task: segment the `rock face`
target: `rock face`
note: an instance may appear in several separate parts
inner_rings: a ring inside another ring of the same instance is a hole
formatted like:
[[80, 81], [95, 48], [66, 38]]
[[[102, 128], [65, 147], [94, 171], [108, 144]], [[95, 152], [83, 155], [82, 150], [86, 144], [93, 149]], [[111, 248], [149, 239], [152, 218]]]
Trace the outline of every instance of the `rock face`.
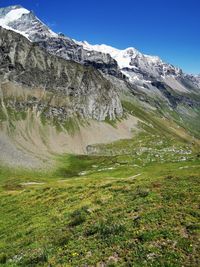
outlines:
[[50, 53], [68, 60], [72, 60], [80, 63], [87, 66], [92, 66], [102, 71], [103, 73], [113, 75], [117, 77], [122, 77], [122, 74], [119, 69], [117, 62], [108, 54], [102, 53], [95, 51], [91, 51], [89, 52], [78, 45], [72, 40], [68, 38], [64, 37], [47, 37], [42, 40], [38, 40], [34, 38], [31, 37], [31, 39], [37, 42], [41, 47], [46, 49]]
[[160, 58], [156, 56], [152, 56], [143, 54], [136, 49], [132, 47], [127, 48], [123, 50], [117, 49], [113, 47], [106, 45], [92, 45], [86, 42], [76, 42], [80, 45], [86, 50], [89, 51], [96, 51], [109, 54], [112, 58], [116, 60], [121, 71], [131, 70], [136, 73], [147, 73], [149, 77], [150, 76], [155, 77], [159, 77], [162, 75], [178, 75], [183, 72], [180, 69], [173, 66], [169, 64], [164, 63]]
[[[190, 105], [199, 105], [195, 101], [195, 97], [191, 100], [191, 95], [199, 95], [200, 89], [200, 81], [199, 76], [184, 74], [182, 70], [170, 64], [164, 62], [158, 57], [143, 54], [132, 47], [122, 50], [117, 49], [106, 45], [92, 45], [86, 42], [80, 42], [67, 37], [63, 34], [57, 34], [50, 29], [36, 17], [34, 13], [20, 6], [12, 6], [0, 9], [0, 25], [7, 29], [11, 29], [23, 35], [33, 43], [35, 43], [50, 53], [66, 60], [76, 62], [86, 66], [91, 66], [102, 73], [106, 79], [108, 79], [116, 88], [120, 83], [120, 91], [127, 91], [141, 100], [153, 104], [156, 108], [160, 107], [160, 101], [164, 101], [166, 105], [174, 108], [180, 103], [190, 103]], [[50, 83], [64, 91], [62, 84], [65, 80], [65, 74], [61, 73], [57, 79], [48, 79], [45, 86], [49, 87]], [[115, 118], [114, 113], [121, 114], [120, 102], [115, 100], [118, 98], [113, 98], [115, 112], [108, 110], [109, 118]], [[76, 87], [68, 86], [68, 93], [72, 96], [77, 94]], [[37, 80], [37, 73], [31, 78]], [[53, 76], [50, 69], [48, 68], [51, 78]], [[99, 118], [105, 118], [105, 112]], [[93, 117], [98, 117], [93, 110]], [[93, 105], [93, 100], [91, 100], [89, 106]], [[95, 85], [98, 89], [98, 80]], [[85, 110], [83, 113], [92, 113]], [[26, 82], [30, 81], [29, 77]], [[108, 109], [104, 107], [103, 110]]]
[[[4, 151], [0, 155], [0, 160], [18, 163], [23, 166], [35, 166], [41, 163], [41, 157], [45, 160], [56, 153], [93, 153], [91, 145], [98, 143], [106, 143], [125, 138], [132, 138], [134, 129], [135, 134], [144, 124], [150, 127], [157, 127], [156, 123], [151, 118], [160, 116], [163, 120], [163, 128], [167, 129], [171, 122], [188, 130], [195, 137], [199, 138], [200, 128], [199, 122], [200, 110], [200, 76], [184, 74], [182, 70], [164, 62], [158, 57], [143, 54], [134, 48], [129, 48], [121, 50], [105, 45], [91, 45], [86, 42], [80, 42], [53, 32], [30, 11], [20, 6], [11, 6], [6, 8], [0, 8], [0, 150]], [[107, 123], [107, 119], [113, 120], [120, 117], [124, 120], [116, 120], [115, 128]], [[124, 107], [123, 111], [121, 102]]]
[[[48, 92], [66, 99], [65, 103], [56, 110], [58, 106], [49, 106], [50, 113], [60, 114], [66, 117], [75, 114], [88, 118], [93, 118], [99, 120], [104, 120], [107, 118], [114, 119], [118, 116], [122, 116], [122, 109], [120, 101], [114, 86], [107, 80], [96, 70], [92, 67], [86, 67], [75, 62], [65, 60], [50, 54], [36, 44], [32, 43], [18, 33], [2, 28], [0, 28], [0, 76], [1, 80], [8, 80], [17, 82], [31, 88], [39, 88]], [[38, 98], [32, 102], [40, 109], [45, 108]]]
[[[180, 99], [183, 94], [199, 94], [200, 86], [200, 80], [198, 76], [184, 74], [180, 68], [177, 68], [170, 64], [163, 62], [159, 57], [146, 55], [132, 47], [122, 50], [117, 49], [106, 45], [92, 45], [86, 42], [80, 42], [72, 39], [61, 34], [57, 34], [52, 31], [34, 15], [34, 13], [19, 6], [13, 6], [0, 9], [0, 24], [2, 27], [16, 31], [28, 38], [31, 42], [36, 43], [50, 53], [68, 60], [72, 60], [87, 66], [92, 66], [96, 69], [101, 71], [105, 75], [109, 76], [111, 82], [117, 78], [119, 83], [124, 82], [123, 87], [128, 89], [133, 95], [139, 95], [141, 99], [148, 100], [150, 97], [151, 99], [160, 98], [173, 106], [173, 94], [178, 94]], [[157, 86], [158, 84], [162, 84], [162, 86]]]
[[16, 31], [23, 35], [31, 41], [37, 43], [48, 51], [53, 54], [61, 57], [68, 60], [72, 60], [86, 65], [91, 65], [97, 68], [97, 69], [101, 69], [104, 73], [114, 75], [119, 77], [122, 75], [119, 69], [116, 61], [108, 54], [102, 53], [97, 51], [93, 51], [89, 52], [80, 45], [70, 38], [67, 37], [62, 34], [57, 34], [52, 31], [35, 16], [33, 12], [27, 10], [20, 6], [11, 6], [9, 7], [0, 9], [0, 26], [9, 29]]
[[188, 89], [196, 91], [196, 89], [199, 93], [200, 85], [199, 77], [197, 76], [185, 74], [181, 69], [174, 66], [170, 64], [163, 62], [160, 58], [156, 56], [152, 56], [143, 54], [136, 49], [131, 47], [121, 50], [105, 45], [92, 45], [86, 42], [76, 42], [89, 52], [96, 51], [108, 54], [117, 62], [119, 69], [129, 83], [136, 86], [140, 87], [141, 91], [143, 91], [146, 89], [151, 89], [151, 83], [157, 81], [164, 83], [173, 90], [181, 92], [187, 92]]

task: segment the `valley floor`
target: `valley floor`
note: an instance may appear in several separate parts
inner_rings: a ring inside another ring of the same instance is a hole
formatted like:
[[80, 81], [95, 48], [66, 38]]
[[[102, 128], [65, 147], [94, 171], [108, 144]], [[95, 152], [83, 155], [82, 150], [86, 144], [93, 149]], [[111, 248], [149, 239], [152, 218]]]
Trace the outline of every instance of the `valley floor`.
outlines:
[[[199, 196], [200, 160], [198, 152], [193, 150], [186, 144], [174, 144], [172, 140], [161, 140], [156, 136], [149, 141], [148, 136], [143, 136], [139, 141], [119, 141], [115, 146], [119, 152], [126, 147], [130, 150], [121, 154], [94, 156], [78, 156], [68, 155], [57, 158], [59, 168], [50, 172], [37, 172], [25, 170], [0, 168], [0, 262], [2, 266], [161, 266], [199, 266], [199, 233], [200, 227]], [[107, 145], [108, 152], [113, 145]]]

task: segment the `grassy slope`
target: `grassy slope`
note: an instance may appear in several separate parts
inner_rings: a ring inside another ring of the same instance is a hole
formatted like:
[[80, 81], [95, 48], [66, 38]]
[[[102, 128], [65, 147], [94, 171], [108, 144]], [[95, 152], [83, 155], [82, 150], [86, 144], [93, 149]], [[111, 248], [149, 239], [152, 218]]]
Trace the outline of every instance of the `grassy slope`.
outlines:
[[[86, 264], [92, 265], [102, 261], [108, 264], [116, 261], [115, 266], [198, 266], [198, 247], [199, 219], [198, 202], [200, 164], [197, 154], [193, 153], [187, 156], [186, 160], [182, 161], [179, 154], [174, 163], [167, 159], [162, 162], [158, 159], [153, 162], [149, 163], [143, 154], [141, 161], [135, 164], [135, 156], [128, 155], [91, 157], [83, 156], [67, 156], [59, 159], [60, 167], [53, 173], [36, 173], [19, 170], [13, 171], [2, 169], [0, 174], [1, 180], [0, 209], [1, 263], [6, 262], [4, 266], [49, 266], [50, 262], [54, 266], [80, 266]], [[39, 182], [43, 184], [28, 185], [23, 182]]]
[[[79, 156], [69, 155], [57, 157], [57, 169], [45, 173], [25, 170], [15, 170], [0, 168], [0, 263], [4, 266], [94, 266], [101, 263], [107, 266], [199, 266], [199, 217], [199, 184], [200, 168], [199, 147], [181, 128], [167, 128], [167, 122], [148, 114], [129, 103], [125, 103], [127, 110], [147, 122], [140, 127], [145, 130], [132, 140], [119, 141], [106, 146], [97, 147], [103, 156]], [[29, 182], [36, 182], [40, 184], [25, 184]]]

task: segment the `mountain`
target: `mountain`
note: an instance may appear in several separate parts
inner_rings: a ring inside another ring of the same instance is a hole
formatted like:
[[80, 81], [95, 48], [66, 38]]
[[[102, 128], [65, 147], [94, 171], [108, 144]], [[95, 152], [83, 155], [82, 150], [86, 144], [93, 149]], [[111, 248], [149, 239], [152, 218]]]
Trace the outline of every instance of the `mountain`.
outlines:
[[[5, 8], [0, 8], [0, 69], [1, 91], [1, 117], [3, 134], [1, 147], [14, 147], [20, 154], [17, 139], [23, 136], [23, 152], [29, 150], [27, 140], [31, 137], [34, 144], [31, 149], [40, 141], [44, 147], [45, 155], [61, 152], [83, 153], [95, 151], [87, 147], [93, 144], [108, 142], [123, 138], [130, 138], [132, 130], [136, 131], [140, 128], [138, 121], [156, 127], [153, 117], [160, 117], [185, 129], [195, 138], [199, 138], [200, 126], [197, 122], [200, 114], [200, 81], [199, 76], [184, 74], [182, 70], [164, 62], [158, 57], [143, 54], [134, 48], [129, 48], [121, 50], [105, 45], [92, 45], [87, 42], [76, 41], [62, 34], [55, 33], [36, 17], [34, 13], [20, 6], [10, 6]], [[86, 129], [90, 129], [90, 138], [86, 137]], [[12, 158], [12, 148], [8, 154], [8, 158]], [[24, 117], [24, 123], [23, 128], [19, 123]], [[12, 128], [15, 132], [10, 139], [10, 133]], [[62, 142], [57, 136], [62, 133]], [[23, 134], [20, 128], [24, 129]], [[149, 113], [151, 118], [149, 122]]]
[[89, 51], [97, 51], [103, 53], [110, 54], [112, 58], [114, 58], [117, 62], [120, 69], [123, 70], [129, 69], [130, 70], [140, 70], [146, 72], [155, 76], [155, 77], [159, 77], [162, 75], [164, 76], [170, 74], [177, 75], [181, 73], [180, 69], [176, 68], [171, 65], [163, 63], [161, 59], [159, 57], [155, 56], [145, 55], [140, 52], [134, 48], [132, 47], [127, 48], [123, 50], [121, 50], [105, 45], [90, 45], [89, 43], [85, 42], [76, 42], [79, 44], [83, 46], [83, 48]]
[[11, 29], [21, 34], [33, 42], [37, 42], [40, 46], [45, 48], [51, 53], [64, 58], [73, 60], [88, 65], [94, 65], [100, 68], [105, 70], [105, 72], [114, 73], [118, 73], [118, 69], [116, 61], [113, 60], [110, 55], [99, 53], [94, 51], [89, 54], [87, 50], [82, 49], [82, 46], [79, 45], [71, 39], [62, 35], [63, 34], [57, 34], [52, 31], [43, 23], [35, 16], [33, 12], [27, 10], [20, 6], [12, 6], [0, 9], [0, 26], [5, 27], [3, 28]]
[[182, 70], [164, 62], [158, 56], [151, 56], [142, 54], [134, 48], [128, 48], [124, 50], [120, 50], [106, 45], [91, 45], [86, 42], [80, 42], [72, 39], [61, 34], [57, 34], [52, 31], [35, 16], [33, 12], [27, 10], [20, 6], [12, 6], [10, 7], [0, 9], [0, 25], [18, 32], [26, 37], [31, 41], [37, 43], [49, 52], [62, 58], [75, 61], [85, 65], [91, 65], [100, 70], [104, 73], [122, 79], [126, 79], [131, 86], [134, 85], [141, 91], [146, 94], [151, 90], [163, 95], [163, 93], [159, 86], [155, 86], [155, 81], [164, 84], [164, 87], [170, 87], [173, 91], [188, 94], [193, 89], [193, 93], [198, 92], [200, 87], [199, 79], [192, 75], [183, 74]]
[[[71, 61], [66, 61], [60, 58], [54, 56], [47, 53], [36, 45], [30, 43], [27, 39], [7, 30], [0, 28], [1, 62], [1, 66], [2, 80], [6, 79], [20, 83], [33, 88], [40, 88], [48, 92], [57, 94], [61, 97], [66, 98], [65, 106], [62, 106], [63, 110], [61, 115], [65, 118], [77, 113], [84, 117], [97, 119], [98, 120], [105, 120], [107, 116], [110, 119], [115, 119], [116, 116], [122, 116], [122, 108], [118, 97], [111, 83], [104, 78], [101, 74], [94, 69], [80, 65]], [[42, 111], [47, 112], [47, 107], [38, 101], [34, 101], [34, 105]], [[55, 114], [59, 114], [59, 107], [56, 111], [52, 106], [53, 110], [49, 109], [49, 116]], [[27, 103], [23, 103], [24, 107], [27, 106]], [[68, 97], [70, 101], [67, 101]]]
[[[90, 267], [127, 266], [200, 266], [199, 253], [199, 220], [200, 128], [200, 76], [185, 74], [182, 70], [162, 61], [159, 57], [144, 55], [133, 47], [121, 50], [105, 45], [92, 45], [86, 42], [77, 41], [52, 31], [31, 12], [20, 6], [11, 6], [0, 9], [0, 238], [0, 266], [54, 266]], [[80, 8], [76, 1], [76, 7]]]

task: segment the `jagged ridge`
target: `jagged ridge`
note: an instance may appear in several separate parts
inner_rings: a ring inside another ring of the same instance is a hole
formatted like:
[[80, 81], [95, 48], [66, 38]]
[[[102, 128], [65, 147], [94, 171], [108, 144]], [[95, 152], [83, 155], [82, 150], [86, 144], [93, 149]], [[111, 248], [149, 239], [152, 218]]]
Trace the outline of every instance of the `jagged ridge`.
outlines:
[[[40, 88], [64, 97], [66, 100], [62, 107], [63, 115], [65, 117], [75, 114], [79, 114], [83, 117], [92, 118], [99, 120], [105, 120], [107, 117], [113, 119], [122, 115], [122, 107], [114, 86], [108, 81], [97, 71], [91, 67], [85, 67], [75, 62], [63, 60], [63, 59], [49, 54], [36, 45], [29, 42], [27, 39], [16, 33], [0, 28], [0, 52], [1, 78], [25, 84], [27, 86]], [[36, 99], [37, 108], [43, 109], [44, 103], [38, 103]]]

